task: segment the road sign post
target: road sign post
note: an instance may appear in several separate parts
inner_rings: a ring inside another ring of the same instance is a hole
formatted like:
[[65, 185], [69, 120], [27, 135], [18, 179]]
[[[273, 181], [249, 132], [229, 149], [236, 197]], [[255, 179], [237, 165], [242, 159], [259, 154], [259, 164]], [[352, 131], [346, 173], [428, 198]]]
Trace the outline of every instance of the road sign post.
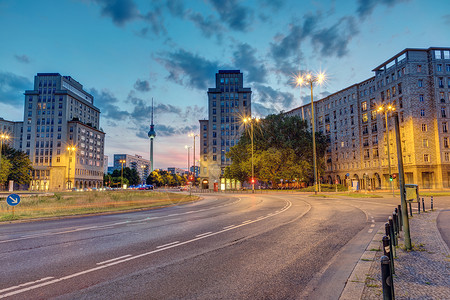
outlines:
[[7, 196], [6, 201], [8, 205], [12, 206], [12, 210], [13, 216], [14, 217], [15, 210], [15, 206], [17, 206], [20, 202], [20, 196], [16, 194], [11, 194]]

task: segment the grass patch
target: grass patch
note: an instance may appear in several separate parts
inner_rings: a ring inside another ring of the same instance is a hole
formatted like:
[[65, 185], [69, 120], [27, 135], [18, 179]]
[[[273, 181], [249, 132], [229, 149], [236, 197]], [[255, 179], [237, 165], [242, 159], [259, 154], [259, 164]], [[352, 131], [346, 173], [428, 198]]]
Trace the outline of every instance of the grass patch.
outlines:
[[0, 221], [6, 221], [35, 218], [63, 216], [117, 211], [135, 209], [159, 207], [168, 206], [195, 201], [200, 197], [174, 193], [165, 193], [153, 191], [129, 191], [104, 191], [74, 192], [56, 193], [53, 195], [36, 195], [28, 196], [22, 195], [21, 201], [19, 205], [15, 207], [15, 216], [12, 218], [12, 209], [8, 206], [0, 206]]
[[363, 259], [360, 260], [362, 261], [374, 261], [371, 259], [367, 259], [363, 258]]
[[322, 198], [335, 198], [331, 195], [322, 194], [318, 194], [316, 195], [309, 195], [309, 197]]
[[[321, 184], [320, 187], [320, 191], [323, 192], [336, 192], [336, 185], [328, 184]], [[314, 186], [308, 186], [308, 187], [300, 189], [299, 191], [302, 192], [313, 192], [315, 191]], [[337, 190], [341, 192], [343, 191], [347, 191], [349, 189], [343, 185], [339, 185], [338, 183], [337, 188]]]
[[368, 251], [377, 251], [375, 252], [382, 251], [378, 248], [372, 248]]
[[350, 192], [349, 193], [345, 193], [335, 194], [338, 196], [342, 196], [354, 198], [385, 198], [381, 195], [375, 194], [364, 193], [360, 193]]
[[440, 191], [434, 192], [422, 192], [422, 190], [420, 193], [420, 197], [431, 197], [431, 196], [435, 197], [446, 196], [450, 196], [450, 192], [438, 192]]

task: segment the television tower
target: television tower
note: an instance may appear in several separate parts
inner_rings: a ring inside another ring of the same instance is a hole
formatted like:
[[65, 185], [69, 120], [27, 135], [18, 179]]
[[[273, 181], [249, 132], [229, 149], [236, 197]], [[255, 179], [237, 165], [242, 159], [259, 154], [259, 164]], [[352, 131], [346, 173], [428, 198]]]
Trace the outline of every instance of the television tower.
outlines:
[[153, 112], [154, 108], [153, 103], [153, 97], [152, 99], [152, 107], [151, 120], [150, 129], [148, 133], [148, 137], [150, 138], [150, 162], [151, 164], [150, 173], [153, 172], [154, 168], [153, 159], [153, 139], [155, 138], [156, 134], [154, 129], [153, 118]]

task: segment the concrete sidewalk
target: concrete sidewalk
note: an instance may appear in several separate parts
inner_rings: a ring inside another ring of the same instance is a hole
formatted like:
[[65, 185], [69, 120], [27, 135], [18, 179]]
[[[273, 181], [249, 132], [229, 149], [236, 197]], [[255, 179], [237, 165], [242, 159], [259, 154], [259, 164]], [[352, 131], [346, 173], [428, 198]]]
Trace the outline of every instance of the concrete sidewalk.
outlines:
[[[450, 299], [450, 254], [449, 247], [441, 236], [450, 236], [448, 211], [436, 211], [436, 210], [414, 215], [410, 220], [410, 233], [413, 246], [413, 250], [408, 252], [402, 249], [404, 245], [403, 232], [400, 233], [399, 246], [396, 250], [397, 257], [394, 261], [395, 267], [394, 283], [395, 299]], [[381, 240], [384, 233], [384, 224], [374, 237], [349, 278], [340, 299], [382, 299], [381, 274], [380, 258], [383, 254]], [[439, 223], [446, 223], [437, 225], [438, 214], [442, 214], [439, 218]], [[443, 233], [439, 232], [438, 227]]]

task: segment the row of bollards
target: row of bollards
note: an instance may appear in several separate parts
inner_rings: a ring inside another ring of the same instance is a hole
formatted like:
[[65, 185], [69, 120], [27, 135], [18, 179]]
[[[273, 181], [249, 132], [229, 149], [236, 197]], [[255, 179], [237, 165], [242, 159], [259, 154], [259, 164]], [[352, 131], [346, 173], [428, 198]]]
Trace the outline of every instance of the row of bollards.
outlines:
[[[430, 203], [430, 208], [432, 212], [434, 209], [433, 196], [431, 196]], [[426, 212], [425, 204], [425, 200], [422, 196], [422, 211], [425, 212]], [[421, 210], [420, 199], [420, 197], [417, 202], [418, 204], [418, 214], [420, 214]], [[410, 213], [412, 217], [412, 210]]]
[[385, 224], [385, 235], [382, 240], [383, 242], [383, 255], [381, 258], [382, 286], [383, 290], [383, 300], [391, 300], [395, 299], [394, 289], [393, 274], [395, 274], [394, 259], [396, 256], [396, 248], [398, 245], [398, 237], [403, 227], [403, 222], [401, 217], [402, 213], [400, 204], [393, 212], [392, 216], [389, 216], [388, 220]]

